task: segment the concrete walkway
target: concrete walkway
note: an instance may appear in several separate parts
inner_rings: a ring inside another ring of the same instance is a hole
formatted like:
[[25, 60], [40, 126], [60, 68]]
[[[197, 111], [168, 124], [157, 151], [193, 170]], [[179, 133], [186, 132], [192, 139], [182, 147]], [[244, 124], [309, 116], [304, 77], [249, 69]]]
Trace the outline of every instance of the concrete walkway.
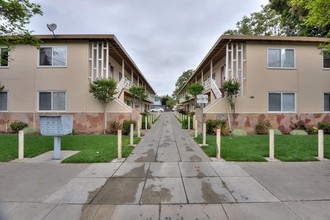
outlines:
[[271, 219], [330, 219], [330, 162], [286, 163], [279, 162], [257, 163], [240, 163], [217, 161], [211, 161], [191, 138], [186, 131], [181, 129], [179, 124], [172, 113], [162, 113], [160, 118], [154, 126], [146, 134], [130, 156], [122, 163], [78, 164], [30, 163], [0, 163], [0, 219], [130, 219], [172, 219]]

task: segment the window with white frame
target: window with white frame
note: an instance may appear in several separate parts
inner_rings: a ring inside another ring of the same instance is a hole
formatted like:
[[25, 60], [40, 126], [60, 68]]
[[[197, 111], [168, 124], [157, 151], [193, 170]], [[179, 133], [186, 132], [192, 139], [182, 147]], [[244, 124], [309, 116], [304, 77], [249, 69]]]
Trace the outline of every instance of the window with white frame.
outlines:
[[0, 47], [0, 67], [8, 67], [9, 62], [8, 58], [9, 60], [9, 55], [8, 48], [6, 47]]
[[64, 91], [41, 91], [38, 93], [39, 99], [39, 111], [66, 111], [66, 92]]
[[286, 93], [282, 92], [284, 93], [268, 93], [268, 111], [271, 112], [295, 112], [295, 93]]
[[285, 69], [286, 68], [290, 69], [295, 68], [295, 51], [294, 49], [274, 48], [268, 48], [268, 68], [281, 68]]
[[323, 68], [330, 69], [330, 52], [323, 51]]
[[7, 111], [8, 109], [8, 92], [0, 92], [0, 111]]
[[325, 111], [329, 112], [330, 110], [330, 93], [324, 93], [324, 111]]
[[39, 50], [39, 66], [54, 67], [65, 67], [67, 64], [67, 48], [64, 46], [42, 46]]

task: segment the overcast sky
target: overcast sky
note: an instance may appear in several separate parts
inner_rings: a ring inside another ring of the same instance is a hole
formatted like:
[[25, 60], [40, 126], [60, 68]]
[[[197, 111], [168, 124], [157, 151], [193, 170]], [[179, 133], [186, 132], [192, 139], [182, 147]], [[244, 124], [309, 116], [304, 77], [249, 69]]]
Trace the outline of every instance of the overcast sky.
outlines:
[[40, 4], [44, 13], [43, 16], [34, 16], [28, 28], [36, 34], [50, 34], [45, 24], [57, 23], [56, 34], [114, 34], [119, 40], [158, 95], [171, 95], [175, 87], [175, 82], [182, 73], [189, 69], [195, 69], [223, 32], [236, 27], [236, 22], [241, 20], [243, 16], [260, 10], [262, 5], [268, 4], [268, 0], [46, 0], [30, 0]]

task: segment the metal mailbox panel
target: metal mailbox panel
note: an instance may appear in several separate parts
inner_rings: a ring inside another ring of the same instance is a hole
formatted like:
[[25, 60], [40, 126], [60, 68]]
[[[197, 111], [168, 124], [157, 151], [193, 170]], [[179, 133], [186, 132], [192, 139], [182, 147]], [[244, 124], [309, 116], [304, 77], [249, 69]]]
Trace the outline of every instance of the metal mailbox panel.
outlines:
[[69, 134], [72, 132], [73, 124], [73, 116], [71, 115], [58, 115], [54, 116], [40, 116], [40, 129], [41, 135], [48, 136], [60, 136], [64, 135]]

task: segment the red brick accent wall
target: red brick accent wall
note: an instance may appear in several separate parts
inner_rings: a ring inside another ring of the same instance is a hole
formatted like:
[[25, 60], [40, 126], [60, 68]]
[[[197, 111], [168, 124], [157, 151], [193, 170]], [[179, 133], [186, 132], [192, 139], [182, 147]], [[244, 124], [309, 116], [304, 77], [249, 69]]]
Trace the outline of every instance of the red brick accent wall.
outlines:
[[[103, 133], [103, 113], [63, 113], [63, 115], [74, 115], [74, 121], [73, 128], [77, 131], [81, 133]], [[15, 121], [21, 121], [27, 123], [31, 127], [35, 127], [39, 131], [39, 115], [54, 115], [54, 113], [13, 113], [7, 112], [5, 113], [0, 113], [0, 132], [10, 132], [10, 124]], [[112, 121], [118, 121], [122, 122], [122, 121], [131, 119], [131, 113], [108, 113], [107, 117], [108, 125]]]

